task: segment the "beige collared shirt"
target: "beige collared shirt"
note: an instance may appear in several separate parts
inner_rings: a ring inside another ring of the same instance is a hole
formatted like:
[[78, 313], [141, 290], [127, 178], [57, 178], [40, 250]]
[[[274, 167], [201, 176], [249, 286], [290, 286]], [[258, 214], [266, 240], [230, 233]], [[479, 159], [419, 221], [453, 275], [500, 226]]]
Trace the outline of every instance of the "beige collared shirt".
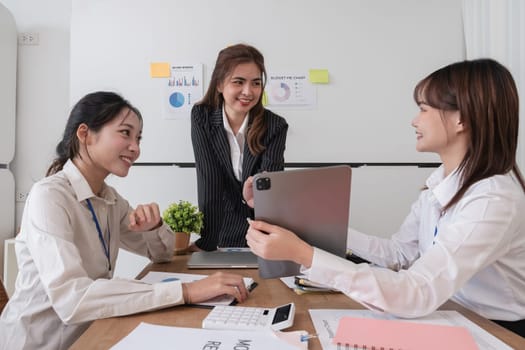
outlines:
[[84, 177], [72, 162], [68, 160], [63, 170], [36, 183], [33, 187], [27, 200], [23, 215], [20, 234], [16, 238], [16, 251], [19, 270], [14, 293], [0, 318], [0, 349], [67, 349], [95, 319], [131, 314], [183, 303], [181, 284], [177, 281], [150, 285], [136, 280], [113, 278], [92, 216], [86, 204], [86, 198], [90, 199], [107, 242], [109, 237], [110, 262], [114, 268], [119, 247], [147, 257], [156, 262], [169, 261], [172, 257], [174, 240], [173, 235], [165, 223], [158, 229], [148, 232], [133, 232], [128, 229], [128, 214], [131, 209], [128, 203], [112, 187], [104, 186], [100, 198], [94, 195]]

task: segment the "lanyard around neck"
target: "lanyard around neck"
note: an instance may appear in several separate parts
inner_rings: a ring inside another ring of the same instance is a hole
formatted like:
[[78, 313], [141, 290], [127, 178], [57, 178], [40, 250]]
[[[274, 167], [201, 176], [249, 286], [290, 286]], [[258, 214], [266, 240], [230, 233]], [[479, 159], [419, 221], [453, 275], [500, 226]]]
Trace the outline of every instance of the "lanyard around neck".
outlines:
[[101, 243], [108, 262], [110, 272], [111, 270], [111, 265], [109, 249], [110, 237], [110, 231], [108, 226], [108, 245], [106, 245], [99, 222], [96, 215], [90, 200], [86, 199], [87, 204], [90, 211], [92, 215], [93, 221], [95, 222], [96, 228], [98, 232], [99, 239]]

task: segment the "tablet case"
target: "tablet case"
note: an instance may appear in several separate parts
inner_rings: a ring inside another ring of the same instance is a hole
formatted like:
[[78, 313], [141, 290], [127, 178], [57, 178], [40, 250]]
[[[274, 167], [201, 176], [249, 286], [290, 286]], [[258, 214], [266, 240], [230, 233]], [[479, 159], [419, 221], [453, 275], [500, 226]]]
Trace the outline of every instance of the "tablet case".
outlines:
[[[302, 239], [312, 245], [341, 257], [345, 257], [347, 246], [347, 237], [350, 201], [351, 177], [351, 168], [345, 165], [262, 173], [254, 176], [253, 186], [255, 218], [266, 222], [284, 227], [294, 232]], [[272, 261], [258, 257], [259, 265], [259, 275], [263, 278], [273, 278], [291, 276], [299, 274], [300, 265], [290, 261]]]

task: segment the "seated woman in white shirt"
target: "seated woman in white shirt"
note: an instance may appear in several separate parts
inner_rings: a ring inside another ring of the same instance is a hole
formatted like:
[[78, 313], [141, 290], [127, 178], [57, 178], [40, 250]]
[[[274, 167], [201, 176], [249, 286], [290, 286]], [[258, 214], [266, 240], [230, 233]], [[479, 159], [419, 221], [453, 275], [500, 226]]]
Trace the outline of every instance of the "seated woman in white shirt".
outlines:
[[[309, 279], [338, 289], [369, 308], [408, 318], [424, 316], [432, 312], [449, 299], [524, 336], [525, 335], [525, 184], [516, 162], [516, 152], [518, 140], [519, 106], [517, 89], [510, 71], [490, 58], [456, 63], [437, 70], [424, 79], [415, 87], [414, 98], [421, 110], [412, 122], [416, 135], [416, 149], [421, 152], [436, 152], [443, 163], [428, 179], [424, 188], [399, 230], [389, 240], [368, 235], [349, 229], [348, 244], [353, 253], [374, 264], [356, 264], [311, 246], [297, 237], [292, 231], [260, 221], [251, 221], [246, 240], [254, 253], [267, 259], [290, 260], [300, 264]], [[245, 186], [244, 195], [248, 203], [254, 203], [249, 183]]]
[[57, 157], [48, 170], [47, 177], [34, 185], [27, 200], [23, 215], [20, 234], [16, 238], [16, 251], [19, 269], [14, 293], [0, 317], [0, 349], [67, 349], [95, 319], [132, 314], [187, 303], [203, 301], [222, 294], [233, 295], [239, 302], [247, 299], [247, 292], [241, 276], [227, 273], [218, 273], [196, 282], [186, 284], [179, 281], [151, 284], [129, 279], [112, 278], [119, 247], [147, 257], [154, 262], [169, 262], [173, 254], [174, 237], [167, 225], [162, 222], [158, 205], [154, 203], [139, 205], [134, 209], [111, 187], [105, 184], [105, 179], [110, 173], [124, 178], [139, 155], [143, 121], [139, 111], [120, 96], [111, 92], [97, 92], [84, 96], [72, 110], [65, 129], [63, 139], [57, 146]]

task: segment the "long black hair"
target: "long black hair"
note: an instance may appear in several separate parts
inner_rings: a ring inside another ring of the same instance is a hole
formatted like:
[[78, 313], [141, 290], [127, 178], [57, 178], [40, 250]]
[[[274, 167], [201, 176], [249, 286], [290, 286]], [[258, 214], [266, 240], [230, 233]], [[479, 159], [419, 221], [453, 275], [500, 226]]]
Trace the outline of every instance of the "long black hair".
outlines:
[[139, 111], [121, 96], [113, 92], [100, 91], [88, 94], [78, 101], [72, 109], [67, 122], [62, 139], [56, 147], [57, 156], [47, 170], [46, 176], [54, 174], [61, 170], [68, 159], [72, 159], [79, 154], [79, 141], [76, 135], [78, 127], [82, 124], [86, 124], [90, 130], [97, 132], [107, 123], [114, 119], [124, 108], [127, 108], [135, 113], [142, 123], [142, 117]]

